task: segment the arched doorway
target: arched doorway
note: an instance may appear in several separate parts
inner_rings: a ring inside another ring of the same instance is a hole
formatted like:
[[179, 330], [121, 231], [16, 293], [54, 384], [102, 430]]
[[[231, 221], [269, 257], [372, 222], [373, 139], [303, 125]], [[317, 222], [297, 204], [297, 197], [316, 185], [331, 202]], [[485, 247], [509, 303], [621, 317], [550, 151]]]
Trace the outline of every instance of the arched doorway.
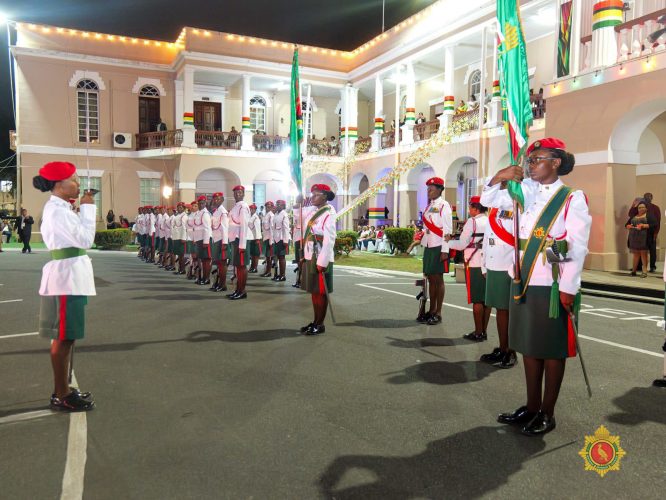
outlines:
[[279, 199], [290, 201], [290, 196], [295, 188], [293, 183], [285, 173], [277, 170], [267, 170], [258, 174], [253, 181], [253, 202], [259, 207], [265, 205], [266, 201], [270, 201], [274, 202]]
[[[396, 211], [394, 205], [394, 183], [392, 182], [380, 189], [374, 198], [370, 198], [368, 207], [366, 211], [369, 216], [370, 221], [370, 225], [385, 224], [389, 224], [398, 225], [395, 219]], [[393, 168], [384, 168], [376, 175], [375, 182], [389, 174]], [[388, 207], [388, 217], [386, 217], [386, 210]]]
[[344, 201], [341, 195], [339, 194], [343, 192], [342, 181], [333, 175], [326, 173], [318, 173], [310, 176], [305, 180], [306, 193], [309, 193], [313, 184], [327, 184], [336, 194], [336, 198], [329, 203], [337, 210], [342, 207]]
[[[400, 194], [409, 197], [409, 208], [410, 220], [403, 220], [403, 224], [406, 225], [412, 222], [421, 220], [422, 212], [428, 204], [427, 190], [426, 181], [436, 175], [434, 168], [429, 163], [421, 163], [409, 172], [407, 179], [409, 190]], [[401, 208], [401, 215], [405, 211]], [[406, 206], [402, 203], [402, 207]]]
[[233, 172], [225, 169], [217, 168], [203, 170], [198, 176], [196, 180], [195, 196], [205, 195], [210, 198], [211, 195], [216, 192], [223, 192], [225, 196], [225, 205], [228, 210], [234, 205], [232, 188], [240, 183], [239, 177]]
[[445, 181], [446, 182], [445, 197], [452, 207], [452, 209], [459, 220], [466, 220], [468, 216], [467, 209], [470, 197], [477, 194], [477, 185], [478, 165], [477, 160], [471, 157], [462, 157], [455, 160], [448, 168]]
[[[367, 190], [370, 184], [367, 175], [361, 172], [358, 172], [352, 178], [350, 184], [350, 188], [351, 202], [353, 203], [356, 198]], [[369, 200], [366, 200], [353, 210], [352, 215], [353, 220], [352, 222], [353, 228], [357, 228], [359, 219], [364, 216], [368, 209], [369, 205]]]

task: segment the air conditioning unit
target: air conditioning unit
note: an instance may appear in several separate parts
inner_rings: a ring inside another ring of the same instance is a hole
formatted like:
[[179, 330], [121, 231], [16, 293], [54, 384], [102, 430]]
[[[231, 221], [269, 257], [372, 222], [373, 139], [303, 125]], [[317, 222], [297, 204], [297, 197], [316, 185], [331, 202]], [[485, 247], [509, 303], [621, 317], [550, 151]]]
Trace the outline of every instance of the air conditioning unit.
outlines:
[[115, 148], [119, 148], [132, 149], [132, 134], [123, 132], [114, 132], [113, 137], [113, 145]]

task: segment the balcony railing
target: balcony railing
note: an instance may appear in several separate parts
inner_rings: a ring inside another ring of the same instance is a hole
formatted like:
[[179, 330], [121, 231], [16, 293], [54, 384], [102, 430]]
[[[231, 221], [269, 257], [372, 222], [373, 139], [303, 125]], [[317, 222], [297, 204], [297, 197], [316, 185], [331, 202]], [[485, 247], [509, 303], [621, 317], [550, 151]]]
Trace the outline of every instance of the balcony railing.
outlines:
[[[453, 116], [452, 120], [453, 122], [467, 120], [471, 121], [469, 130], [478, 130], [479, 112], [479, 107], [475, 108], [475, 109], [463, 112], [457, 113]], [[484, 123], [486, 118], [484, 111]]]
[[530, 96], [531, 106], [532, 104], [533, 119], [539, 119], [544, 118], [546, 110], [546, 102], [542, 94], [536, 94]]
[[207, 131], [196, 131], [195, 133], [195, 141], [198, 147], [203, 148], [230, 149], [240, 149], [241, 142], [239, 132]]
[[170, 131], [153, 132], [138, 134], [136, 134], [136, 149], [139, 150], [156, 149], [170, 147], [179, 147], [182, 143], [182, 130], [172, 130]]
[[253, 136], [253, 144], [255, 151], [262, 152], [280, 152], [289, 146], [289, 139], [284, 137], [267, 135], [261, 135], [257, 134]]
[[436, 134], [439, 129], [440, 123], [439, 119], [426, 122], [415, 125], [413, 131], [414, 137], [414, 141], [420, 141], [429, 139], [432, 136]]
[[355, 153], [358, 154], [366, 153], [370, 150], [372, 143], [371, 137], [364, 138], [359, 136], [355, 144]]
[[340, 146], [339, 141], [335, 140], [330, 141], [328, 140], [309, 139], [307, 145], [307, 154], [311, 155], [326, 156], [339, 156], [340, 152]]

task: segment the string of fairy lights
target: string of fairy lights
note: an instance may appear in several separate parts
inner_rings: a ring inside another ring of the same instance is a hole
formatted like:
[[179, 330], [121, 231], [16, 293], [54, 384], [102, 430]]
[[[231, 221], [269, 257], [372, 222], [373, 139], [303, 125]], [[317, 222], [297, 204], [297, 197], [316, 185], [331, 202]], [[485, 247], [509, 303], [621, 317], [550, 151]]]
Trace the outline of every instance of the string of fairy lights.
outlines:
[[[47, 34], [57, 34], [70, 37], [78, 37], [90, 40], [148, 47], [158, 47], [176, 50], [185, 49], [187, 37], [191, 36], [215, 39], [216, 38], [235, 43], [261, 46], [288, 50], [292, 51], [297, 44], [250, 36], [227, 33], [195, 28], [183, 28], [175, 42], [171, 42], [87, 31], [38, 24], [15, 22], [16, 30], [24, 29], [38, 33]], [[310, 53], [319, 55], [349, 59], [353, 58], [374, 47], [381, 42], [386, 40], [390, 37], [412, 27], [422, 19], [434, 14], [434, 10], [440, 8], [441, 0], [429, 6], [351, 51], [345, 51], [306, 45], [298, 45], [299, 51], [304, 54]]]

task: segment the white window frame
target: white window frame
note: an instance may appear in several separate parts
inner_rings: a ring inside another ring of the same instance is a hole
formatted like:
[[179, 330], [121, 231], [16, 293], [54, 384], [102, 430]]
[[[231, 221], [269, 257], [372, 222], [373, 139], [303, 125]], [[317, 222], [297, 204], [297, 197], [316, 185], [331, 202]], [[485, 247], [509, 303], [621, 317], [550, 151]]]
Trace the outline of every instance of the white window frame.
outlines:
[[[478, 68], [470, 74], [468, 91], [468, 100], [471, 100], [471, 97], [474, 95], [477, 101], [478, 102], [481, 97], [481, 72]], [[476, 87], [476, 92], [474, 91]]]
[[154, 178], [152, 177], [140, 177], [140, 205], [143, 206], [150, 205], [155, 206], [160, 204], [161, 198], [161, 177]]
[[99, 143], [99, 85], [93, 79], [85, 78], [78, 81], [76, 87], [77, 122], [78, 138], [79, 142]]
[[[266, 132], [266, 115], [267, 101], [263, 96], [255, 95], [250, 100], [250, 130], [254, 133], [257, 131]], [[257, 104], [258, 101], [264, 104]]]

